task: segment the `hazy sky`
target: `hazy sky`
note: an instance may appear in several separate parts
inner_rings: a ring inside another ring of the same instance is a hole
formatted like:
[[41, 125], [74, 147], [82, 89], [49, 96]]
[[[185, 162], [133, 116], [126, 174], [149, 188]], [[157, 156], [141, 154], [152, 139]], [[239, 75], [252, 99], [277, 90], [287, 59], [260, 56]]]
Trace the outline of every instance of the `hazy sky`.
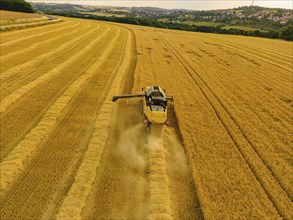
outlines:
[[[104, 1], [96, 0], [87, 0], [83, 1], [79, 0], [29, 0], [27, 1], [34, 2], [69, 3], [77, 4], [90, 5], [97, 5], [120, 6], [125, 6], [129, 7], [134, 6], [149, 6], [165, 8], [171, 9], [174, 8], [182, 8], [194, 10], [222, 9], [235, 7], [242, 6], [248, 6], [252, 4], [252, 0], [228, 0], [224, 1], [218, 0], [194, 0], [184, 1], [186, 0], [169, 1], [165, 0], [161, 1], [156, 1], [152, 0], [144, 1], [131, 0], [125, 1], [115, 0], [108, 0]], [[293, 0], [277, 0], [273, 1], [269, 0], [255, 0], [253, 5], [268, 7], [282, 8], [293, 9]]]

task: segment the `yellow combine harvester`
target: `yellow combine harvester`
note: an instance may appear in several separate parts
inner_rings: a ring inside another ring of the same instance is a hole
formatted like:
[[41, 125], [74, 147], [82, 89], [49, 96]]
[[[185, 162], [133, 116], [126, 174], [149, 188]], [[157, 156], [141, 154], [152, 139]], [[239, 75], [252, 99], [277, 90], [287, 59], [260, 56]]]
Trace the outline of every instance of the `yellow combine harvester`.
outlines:
[[143, 102], [143, 113], [145, 117], [145, 121], [144, 122], [149, 125], [152, 123], [157, 123], [164, 124], [162, 123], [169, 125], [170, 123], [167, 119], [167, 107], [168, 101], [173, 101], [173, 97], [166, 97], [165, 92], [166, 91], [162, 90], [159, 86], [150, 86], [146, 88], [142, 94], [132, 94], [117, 96], [113, 96], [112, 102], [113, 101], [114, 102], [120, 98], [121, 98], [144, 97]]

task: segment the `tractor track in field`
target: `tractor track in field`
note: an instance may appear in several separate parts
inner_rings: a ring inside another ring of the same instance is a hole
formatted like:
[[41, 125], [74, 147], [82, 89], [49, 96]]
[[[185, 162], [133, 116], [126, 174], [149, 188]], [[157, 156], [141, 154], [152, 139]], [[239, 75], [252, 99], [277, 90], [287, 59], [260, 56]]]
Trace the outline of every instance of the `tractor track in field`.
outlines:
[[[72, 175], [76, 169], [82, 157], [82, 153], [85, 149], [85, 143], [81, 144], [77, 144], [81, 146], [74, 149], [74, 144], [67, 144], [66, 148], [62, 148], [64, 156], [59, 161], [59, 163], [54, 163], [54, 161], [51, 161], [49, 156], [50, 154], [54, 155], [64, 140], [59, 140], [60, 144], [54, 137], [60, 135], [58, 129], [63, 135], [61, 136], [65, 137], [69, 134], [65, 132], [70, 132], [71, 128], [70, 124], [66, 125], [71, 117], [74, 122], [75, 117], [71, 115], [83, 111], [83, 106], [80, 104], [84, 101], [84, 96], [88, 96], [89, 92], [90, 91], [98, 89], [97, 94], [94, 95], [98, 101], [92, 100], [92, 98], [89, 99], [92, 104], [87, 105], [87, 107], [85, 108], [96, 109], [95, 111], [91, 110], [91, 115], [100, 110], [100, 108], [106, 95], [107, 91], [104, 87], [104, 80], [107, 81], [107, 88], [110, 88], [111, 82], [111, 77], [109, 79], [109, 71], [111, 71], [111, 75], [115, 75], [115, 71], [111, 70], [116, 68], [110, 66], [109, 70], [96, 74], [89, 84], [91, 86], [84, 86], [84, 90], [77, 95], [81, 98], [77, 97], [72, 105], [79, 106], [76, 108], [70, 108], [70, 111], [66, 113], [66, 117], [60, 121], [61, 125], [52, 133], [53, 137], [48, 140], [45, 145], [49, 147], [44, 148], [28, 169], [24, 172], [32, 176], [35, 171], [33, 173], [32, 170], [48, 170], [49, 174], [51, 169], [58, 169], [58, 174], [52, 181], [53, 176], [47, 175], [47, 177], [42, 177], [42, 182], [46, 183], [47, 187], [51, 189], [50, 184], [55, 183], [55, 185], [60, 185], [55, 180], [55, 178], [59, 177], [63, 187], [61, 187], [54, 193], [50, 199], [54, 199], [49, 203], [49, 207], [43, 216], [50, 216], [55, 213], [56, 205], [58, 204], [60, 197], [65, 196], [66, 190], [70, 187], [72, 180], [73, 176]], [[89, 128], [93, 126], [93, 121], [88, 119], [93, 118], [88, 116], [86, 124], [90, 122], [91, 126], [87, 126], [84, 121], [76, 124], [77, 125], [81, 125], [83, 126], [77, 130], [81, 130], [81, 135], [75, 134], [73, 140], [80, 142], [76, 140], [82, 139], [86, 142], [91, 132], [89, 131], [85, 134], [83, 130], [91, 130], [93, 129]], [[20, 185], [24, 191], [25, 189], [23, 181], [19, 181], [18, 187], [15, 187], [18, 191]], [[111, 56], [113, 48], [113, 45], [112, 48], [108, 49], [107, 56]], [[59, 170], [63, 170], [64, 173], [68, 172], [63, 177], [61, 172], [60, 174]], [[111, 62], [104, 59], [103, 66], [107, 66], [106, 62]], [[79, 152], [77, 155], [73, 155], [76, 150]], [[44, 205], [46, 204], [43, 200], [39, 201]], [[71, 159], [64, 155], [71, 155]], [[30, 217], [40, 217], [42, 216], [38, 216], [33, 215]], [[41, 185], [37, 188], [45, 187]], [[64, 168], [62, 166], [68, 167], [68, 169]], [[96, 101], [99, 105], [95, 105]], [[52, 147], [54, 148], [53, 153], [52, 151]], [[13, 193], [9, 198], [14, 195]], [[112, 45], [109, 42], [108, 45]], [[14, 200], [17, 198], [14, 196]], [[59, 167], [61, 164], [62, 168]], [[48, 181], [50, 183], [48, 186]], [[118, 56], [122, 57], [121, 55]], [[48, 165], [41, 165], [46, 164]], [[44, 217], [43, 218], [48, 219]]]
[[[2, 42], [3, 38], [9, 38], [11, 35], [12, 39], [7, 39], [8, 41], [15, 40], [17, 39], [17, 35], [15, 33], [24, 35], [28, 34], [27, 35], [31, 36], [32, 35], [31, 31], [34, 29], [24, 29], [20, 30], [16, 30], [11, 32], [5, 32], [1, 33], [1, 40]], [[66, 21], [58, 23], [57, 23], [53, 26], [43, 26], [35, 27], [34, 31], [42, 31], [44, 29], [48, 29], [47, 33], [53, 31], [50, 29], [56, 30], [56, 27], [59, 28], [59, 26], [64, 26], [64, 24], [67, 24], [72, 22], [72, 20], [66, 20]], [[74, 22], [76, 22], [75, 20]], [[80, 22], [79, 20], [78, 22]], [[0, 45], [1, 47], [1, 43]]]
[[[283, 81], [278, 78], [280, 77], [272, 77], [272, 75], [269, 77], [266, 76], [267, 72], [263, 70], [259, 69], [258, 71], [261, 71], [262, 75], [258, 74], [256, 77], [255, 72], [255, 68], [249, 67], [251, 66], [246, 66], [245, 69], [251, 71], [246, 71], [246, 73], [257, 80], [259, 80], [259, 77], [261, 77], [271, 86], [276, 89], [282, 94], [286, 96], [288, 96], [288, 92], [287, 94], [283, 92], [280, 88], [280, 87], [283, 88], [283, 87], [288, 89], [289, 88], [291, 89], [290, 85], [284, 85]], [[216, 41], [212, 39], [208, 39], [210, 41], [213, 42], [217, 43], [218, 45], [225, 46], [225, 44], [221, 44], [220, 41]], [[206, 44], [205, 46], [209, 52], [210, 50], [210, 48], [208, 46], [210, 46], [211, 43], [210, 42], [207, 47]], [[227, 53], [226, 48], [225, 49], [221, 48], [220, 51]], [[279, 87], [275, 86], [277, 81], [281, 83], [278, 84]], [[204, 43], [207, 39], [203, 38]], [[192, 44], [192, 45], [196, 45], [193, 41]], [[257, 58], [260, 56], [254, 56]], [[203, 59], [203, 61], [207, 62], [207, 61]], [[237, 49], [233, 50], [236, 51], [237, 51]], [[242, 58], [244, 57], [241, 54]], [[220, 49], [218, 48], [217, 48], [218, 50]], [[288, 77], [287, 74], [286, 77]]]
[[[9, 93], [9, 89], [13, 91], [13, 86], [18, 84], [18, 87], [23, 86], [25, 86], [25, 82], [21, 84], [22, 80], [28, 78], [26, 77], [30, 77], [27, 81], [30, 82], [35, 79], [37, 78], [40, 73], [36, 76], [33, 74], [40, 72], [40, 68], [45, 64], [48, 64], [55, 61], [57, 62], [60, 58], [68, 54], [74, 50], [79, 47], [87, 41], [92, 37], [97, 34], [96, 30], [92, 30], [82, 35], [77, 38], [67, 42], [60, 47], [38, 57], [37, 58], [14, 67], [3, 73], [3, 77], [5, 76], [5, 72], [7, 76], [8, 75], [6, 80], [2, 80], [1, 85], [2, 85], [1, 90], [2, 94], [1, 95], [1, 99], [8, 95], [6, 93], [10, 94]], [[49, 57], [55, 54], [60, 51], [61, 52], [63, 52], [61, 54], [53, 57], [52, 59], [48, 60], [48, 56]], [[16, 76], [18, 80], [14, 81], [6, 86], [6, 82], [14, 79]], [[73, 43], [75, 43], [72, 47], [68, 50], [63, 51], [65, 47], [67, 49], [67, 46], [72, 44]], [[22, 72], [21, 69], [31, 68], [28, 70], [32, 70], [34, 71], [26, 72]], [[8, 89], [8, 92], [7, 92], [3, 94], [3, 92]], [[49, 72], [52, 70], [57, 67], [54, 67], [53, 69], [46, 71]], [[74, 42], [81, 40], [80, 42], [76, 43]], [[21, 74], [21, 77], [17, 76]], [[36, 77], [32, 78], [34, 76]], [[44, 61], [46, 62], [41, 62]], [[38, 65], [33, 65], [36, 64]]]
[[278, 67], [289, 71], [292, 71], [292, 68], [286, 67], [288, 66], [281, 65], [268, 59], [267, 60], [267, 56], [263, 56], [263, 57], [246, 50], [241, 47], [229, 44], [229, 43], [213, 39], [212, 41], [216, 42], [225, 46], [241, 52], [242, 53], [246, 54], [252, 57], [255, 57], [261, 60]]
[[[65, 108], [75, 96], [77, 93], [89, 79], [93, 76], [94, 72], [91, 68], [96, 67], [93, 65], [88, 69], [89, 73], [84, 74], [74, 81], [58, 99], [51, 105], [49, 109], [42, 117], [37, 126], [30, 131], [26, 136], [10, 153], [0, 164], [2, 173], [1, 183], [3, 192], [9, 188], [9, 186], [21, 172], [24, 168], [24, 165], [28, 158], [32, 156], [35, 152], [40, 144], [51, 132], [57, 122], [59, 117], [62, 115]], [[18, 165], [18, 169], [16, 173], [11, 173], [10, 170], [16, 164]], [[90, 64], [94, 64], [95, 60]]]
[[[58, 31], [66, 29], [70, 27], [79, 25], [81, 23], [79, 22], [78, 22], [74, 24], [73, 25], [68, 27], [69, 26], [62, 27], [57, 29], [53, 27], [53, 30], [45, 32], [39, 33], [40, 34], [30, 35], [26, 37], [23, 37], [19, 39], [10, 40], [10, 41], [0, 44], [0, 47], [4, 47], [9, 46], [16, 43], [37, 37], [52, 33], [58, 32]], [[70, 22], [65, 22], [67, 23], [62, 23], [59, 25], [63, 25]], [[7, 37], [4, 34], [3, 38]], [[5, 39], [1, 39], [2, 42]], [[16, 35], [14, 34], [16, 33], [12, 34], [12, 35]], [[30, 31], [32, 31], [31, 29]], [[20, 34], [19, 32], [18, 34]]]
[[[67, 42], [61, 46], [53, 49], [52, 51], [45, 53], [40, 56], [29, 61], [10, 68], [9, 68], [3, 72], [2, 73], [0, 77], [1, 81], [4, 83], [8, 80], [15, 78], [15, 76], [19, 75], [22, 70], [26, 70], [26, 69], [35, 67], [36, 68], [42, 66], [44, 62], [42, 61], [46, 61], [50, 56], [54, 55], [58, 52], [64, 52], [62, 51], [68, 47], [68, 45], [73, 45], [71, 48], [60, 55], [56, 56], [52, 59], [49, 61], [53, 61], [76, 48], [88, 39], [96, 34], [95, 31], [97, 30], [91, 30], [75, 39], [71, 40]], [[85, 37], [87, 38], [85, 39], [80, 42], [76, 44], [79, 40], [83, 39]], [[45, 62], [48, 63], [50, 62]]]
[[[3, 126], [3, 124], [6, 124], [10, 122], [5, 120], [10, 120], [13, 118], [9, 117], [8, 116], [9, 112], [6, 113], [8, 114], [2, 114], [1, 117], [1, 126]], [[1, 160], [10, 152], [11, 148], [14, 145], [10, 143], [11, 147], [7, 149], [2, 149], [1, 158]], [[48, 109], [50, 105], [50, 103], [52, 104], [56, 98], [56, 96], [53, 100], [49, 101], [49, 102], [46, 108], [43, 108], [41, 112], [38, 112], [38, 114], [44, 114]], [[69, 83], [68, 85], [81, 76], [81, 73], [78, 74], [74, 76], [71, 76], [71, 78], [68, 83]], [[60, 91], [55, 95], [59, 96], [60, 95], [66, 90], [67, 86], [64, 88], [60, 89]], [[100, 53], [96, 56], [98, 60], [99, 55], [102, 54], [103, 50], [100, 50]], [[18, 134], [18, 138], [13, 138], [14, 140], [18, 139], [17, 140], [21, 138], [20, 134], [19, 136]], [[86, 64], [88, 65], [84, 68], [84, 72], [89, 66], [89, 64]], [[23, 129], [26, 132], [28, 132], [28, 130], [26, 131], [25, 127], [21, 129]], [[104, 38], [102, 39], [106, 40], [108, 39]], [[1, 133], [1, 136], [5, 134]], [[11, 110], [14, 110], [14, 107], [12, 106], [13, 109]], [[30, 115], [35, 115], [33, 114], [27, 114]], [[14, 144], [17, 144], [18, 142], [17, 143], [15, 142]], [[34, 122], [37, 123], [37, 122], [38, 121]], [[34, 125], [36, 125], [35, 123]], [[63, 79], [63, 76], [62, 77]], [[33, 127], [33, 124], [32, 125]], [[8, 135], [9, 137], [9, 134]]]
[[111, 101], [111, 96], [120, 91], [121, 82], [123, 81], [123, 77], [127, 69], [130, 65], [131, 58], [129, 58], [130, 54], [131, 43], [129, 34], [128, 32], [122, 49], [123, 53], [115, 70], [116, 74], [113, 79], [112, 84], [104, 101], [94, 121], [94, 129], [87, 145], [88, 145], [82, 161], [77, 170], [74, 182], [73, 182], [69, 191], [63, 201], [56, 215], [57, 219], [72, 218], [81, 218], [81, 213], [85, 205], [87, 198], [90, 194], [97, 174], [96, 171], [100, 165], [100, 158], [103, 152], [107, 140], [109, 136], [111, 117], [115, 107]]
[[[24, 49], [22, 48], [18, 49], [20, 50], [13, 51], [9, 53], [4, 53], [6, 54], [1, 56], [1, 61], [4, 62], [7, 60], [14, 58], [12, 57], [17, 57], [21, 55], [23, 55], [30, 52], [31, 51], [38, 48], [40, 45], [44, 44], [48, 44], [57, 40], [73, 34], [81, 30], [75, 28], [75, 25], [71, 26], [67, 28], [70, 29], [72, 28], [73, 30], [68, 31], [60, 35], [56, 35], [56, 36], [43, 41], [42, 41], [32, 44]], [[83, 29], [86, 29], [91, 24], [86, 24]], [[83, 26], [82, 24], [81, 26]]]
[[[243, 88], [232, 83], [229, 83], [229, 85], [226, 85], [225, 88], [232, 88], [234, 87], [240, 91], [242, 90], [244, 94], [245, 92], [245, 97], [243, 96], [238, 96], [239, 101], [240, 100], [244, 100], [248, 98], [249, 97], [246, 93], [250, 94], [247, 92], [250, 91], [250, 93], [254, 93], [253, 88], [248, 87], [244, 89]], [[290, 118], [291, 110], [289, 106], [283, 102], [284, 101], [279, 100], [279, 108], [281, 108], [285, 111], [283, 112], [288, 114], [287, 118], [286, 115], [279, 120], [283, 122], [285, 119], [287, 123], [288, 122], [291, 121]], [[228, 83], [222, 79], [221, 74], [216, 71], [212, 69], [206, 69], [207, 72], [218, 78], [217, 83], [218, 83], [217, 87], [221, 87], [221, 83]], [[261, 94], [266, 96], [267, 103], [268, 102], [272, 103], [276, 100], [272, 100], [272, 94], [264, 88], [262, 93]], [[258, 105], [267, 110], [269, 117], [275, 118], [279, 116], [278, 114], [274, 113], [269, 114], [269, 109], [267, 106], [260, 102], [258, 102]], [[201, 62], [201, 66], [209, 66], [209, 60], [205, 61], [205, 59], [204, 59], [199, 62]], [[288, 94], [283, 93], [279, 88], [272, 86], [270, 87], [275, 89], [273, 90], [276, 91], [280, 91], [279, 94], [283, 94], [287, 97]], [[249, 79], [255, 78], [255, 80], [259, 79], [252, 74], [250, 74], [250, 76], [246, 78]], [[253, 71], [254, 70], [250, 67], [245, 67], [248, 75], [250, 72], [249, 70]], [[242, 78], [235, 78], [233, 80], [239, 80]], [[226, 68], [226, 71], [232, 71], [228, 68]], [[259, 116], [260, 116], [258, 112], [254, 112]], [[191, 51], [190, 47], [189, 49], [188, 47], [189, 51]], [[207, 51], [210, 48], [206, 48]], [[244, 78], [244, 75], [241, 77]], [[184, 48], [187, 49], [187, 47]], [[265, 121], [264, 124], [266, 124]]]
[[[76, 61], [86, 53], [90, 51], [95, 44], [108, 32], [104, 32], [98, 37], [93, 41], [88, 44], [80, 51], [75, 54], [66, 61], [59, 65], [55, 68], [51, 70], [44, 75], [41, 76], [22, 87], [17, 90], [3, 99], [2, 99], [0, 108], [0, 112], [3, 113], [14, 103], [20, 98], [27, 93], [33, 89], [51, 79], [57, 75], [63, 70]], [[83, 41], [90, 39], [88, 38]], [[93, 35], [96, 34], [95, 32]]]
[[46, 35], [37, 35], [34, 37], [32, 37], [32, 35], [25, 36], [14, 34], [18, 37], [16, 39], [8, 41], [6, 40], [4, 36], [3, 39], [1, 39], [2, 42], [6, 42], [0, 45], [2, 55], [3, 54], [6, 54], [2, 57], [4, 58], [15, 52], [17, 52], [18, 47], [20, 46], [27, 47], [31, 47], [30, 42], [36, 43], [34, 42], [38, 40], [38, 39], [47, 40], [51, 38], [52, 36], [55, 37], [59, 35], [61, 33], [63, 33], [73, 28], [78, 28], [76, 27], [80, 26], [84, 24], [80, 22], [75, 23], [71, 22], [72, 23], [68, 23], [65, 27], [64, 25], [60, 28], [55, 29], [55, 31], [48, 32]]
[[[287, 192], [282, 186], [280, 183], [279, 179], [276, 177], [271, 169], [266, 163], [257, 149], [256, 151], [257, 148], [249, 139], [243, 130], [242, 130], [240, 125], [234, 119], [229, 111], [222, 102], [216, 95], [210, 87], [205, 81], [196, 71], [192, 65], [190, 65], [188, 61], [173, 47], [169, 44], [169, 48], [171, 47], [176, 51], [178, 55], [180, 55], [185, 62], [192, 70], [196, 75], [204, 84], [213, 95], [221, 106], [229, 116], [233, 122], [238, 128], [241, 133], [246, 140], [257, 155], [261, 160], [261, 161], [270, 172], [272, 175], [276, 180], [278, 184], [287, 195], [288, 198], [291, 198], [290, 197]], [[190, 76], [197, 82], [191, 74]], [[213, 106], [212, 103], [213, 102], [210, 102], [211, 106]], [[204, 95], [204, 92], [201, 88], [201, 90]], [[217, 112], [215, 107], [215, 112]], [[199, 86], [198, 82], [197, 85]]]
[[[283, 84], [283, 81], [278, 78], [280, 77], [267, 77], [266, 75], [267, 73], [263, 70], [259, 70], [257, 71], [261, 71], [262, 75], [258, 74], [256, 78], [255, 73], [255, 69], [250, 66], [245, 66], [245, 69], [248, 75], [249, 74], [252, 77], [260, 81], [259, 77], [260, 77], [266, 81], [270, 86], [271, 87], [279, 91], [279, 93], [285, 95], [287, 98], [288, 94], [289, 93], [286, 93], [279, 88], [291, 88], [288, 84], [288, 86]], [[277, 88], [276, 82], [279, 81], [278, 87]], [[207, 61], [203, 59], [202, 61], [207, 63]], [[212, 41], [214, 40], [210, 39], [208, 40]], [[209, 50], [208, 46], [206, 46], [208, 49]], [[217, 43], [219, 42], [215, 41], [213, 42], [217, 42]], [[222, 50], [222, 51], [226, 53], [226, 52]], [[250, 70], [251, 71], [248, 71], [246, 70]], [[195, 45], [194, 42], [193, 45]]]
[[[291, 201], [287, 191], [283, 188], [278, 179], [264, 161], [260, 154], [256, 149], [256, 148], [244, 133], [237, 123], [230, 114], [228, 110], [222, 103], [215, 94], [201, 77], [197, 73], [194, 69], [184, 57], [168, 42], [163, 38], [161, 38], [165, 44], [172, 52], [193, 80], [207, 100], [224, 127], [234, 143], [242, 157], [253, 174], [262, 187], [265, 192], [279, 214], [281, 216], [284, 218], [289, 219], [290, 215], [285, 211], [286, 205], [290, 205]], [[225, 122], [222, 115], [214, 105], [207, 93], [204, 90], [200, 85], [201, 83], [209, 91], [219, 105], [224, 111], [227, 115], [229, 119], [236, 126], [239, 133], [245, 140], [248, 144], [250, 146], [250, 150], [248, 149], [251, 153], [248, 155], [245, 151], [242, 145], [235, 137], [239, 136], [233, 130], [230, 125]], [[273, 184], [275, 189], [280, 189], [278, 194], [269, 189], [270, 187], [267, 182], [267, 179], [263, 179], [260, 169], [264, 170], [266, 176], [267, 176], [271, 179], [269, 184]], [[255, 155], [261, 162], [257, 166], [250, 156]], [[276, 197], [283, 194], [283, 200], [279, 201]], [[200, 84], [196, 78], [195, 76], [200, 79]], [[285, 205], [278, 203], [280, 202], [285, 202]]]
[[[28, 109], [28, 113], [27, 115], [23, 115], [25, 119], [26, 118], [30, 117], [33, 115], [41, 115], [45, 113], [45, 111], [50, 107], [48, 107], [50, 103], [52, 103], [55, 99], [51, 100], [46, 100], [47, 104], [48, 103], [47, 107], [43, 108], [40, 112], [40, 108], [37, 112], [32, 112], [34, 108], [30, 109], [26, 108], [27, 111]], [[12, 116], [11, 111], [1, 115], [1, 126], [12, 127], [8, 124], [11, 124], [11, 121], [15, 116]], [[18, 133], [18, 138], [14, 137], [13, 140], [14, 141], [10, 140], [6, 145], [9, 143], [10, 148], [14, 145], [18, 143], [18, 141], [23, 136], [19, 134]], [[21, 98], [20, 102], [15, 105], [12, 106], [12, 113], [17, 109], [19, 105], [23, 104], [24, 105], [28, 105], [22, 103], [22, 99]], [[31, 126], [36, 125], [37, 121], [34, 121], [38, 119], [36, 117], [35, 120], [31, 121], [31, 119], [27, 119], [27, 123], [29, 121], [31, 122], [26, 124], [31, 124]], [[67, 79], [70, 81], [68, 83], [73, 81], [81, 74], [76, 74], [75, 76], [71, 76], [71, 79]], [[5, 155], [7, 155], [5, 148], [3, 148], [1, 154], [1, 158], [2, 160]], [[66, 87], [60, 90], [56, 95], [61, 94], [65, 91]], [[29, 125], [25, 125], [22, 129], [25, 133], [29, 131], [25, 128]], [[9, 134], [5, 134], [8, 136], [4, 136], [4, 140], [10, 137], [11, 136], [10, 132]], [[66, 77], [63, 73], [63, 75], [59, 75], [60, 80], [65, 77], [66, 80]], [[52, 85], [56, 84], [53, 78], [53, 81], [51, 80], [53, 84]], [[27, 97], [26, 95], [26, 98], [30, 99], [31, 97], [30, 98], [31, 94]], [[2, 132], [1, 135], [2, 138], [4, 134], [6, 133]], [[16, 119], [17, 118], [22, 115], [16, 115]], [[34, 100], [37, 98], [33, 97], [32, 99]], [[60, 87], [57, 82], [57, 87]], [[104, 40], [105, 42], [106, 38], [103, 38]], [[24, 109], [20, 110], [23, 111], [23, 110]], [[39, 108], [41, 107], [40, 105]]]

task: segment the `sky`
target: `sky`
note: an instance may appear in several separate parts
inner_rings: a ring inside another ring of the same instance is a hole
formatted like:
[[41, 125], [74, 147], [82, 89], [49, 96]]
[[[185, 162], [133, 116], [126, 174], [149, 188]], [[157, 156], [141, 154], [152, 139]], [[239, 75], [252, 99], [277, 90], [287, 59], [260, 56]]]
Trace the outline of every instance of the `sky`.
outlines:
[[[35, 2], [58, 3], [66, 3], [88, 5], [92, 5], [115, 6], [124, 6], [128, 7], [143, 6], [148, 6], [164, 8], [171, 9], [175, 9], [173, 8], [180, 9], [201, 10], [220, 9], [224, 9], [237, 7], [242, 6], [248, 6], [252, 4], [252, 0], [227, 0], [223, 1], [219, 0], [188, 0], [190, 1], [180, 0], [171, 1], [165, 0], [161, 1], [147, 0], [142, 1], [140, 0], [130, 0], [126, 1], [120, 0], [83, 0], [85, 1], [77, 0], [27, 0], [30, 2]], [[293, 0], [254, 0], [254, 5], [258, 6], [278, 8], [282, 8], [293, 9]]]

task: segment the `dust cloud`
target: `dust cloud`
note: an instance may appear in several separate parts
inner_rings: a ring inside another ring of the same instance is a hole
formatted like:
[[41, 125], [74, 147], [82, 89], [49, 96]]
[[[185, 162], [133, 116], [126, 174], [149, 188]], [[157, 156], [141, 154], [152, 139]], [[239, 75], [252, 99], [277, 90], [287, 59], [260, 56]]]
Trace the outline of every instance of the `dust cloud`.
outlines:
[[[179, 135], [175, 128], [162, 125], [154, 124], [148, 132], [145, 124], [137, 124], [123, 131], [121, 131], [118, 143], [118, 154], [123, 158], [123, 162], [126, 166], [122, 180], [127, 187], [125, 190], [136, 194], [136, 217], [141, 218], [152, 218], [155, 216], [159, 216], [163, 219], [172, 219], [175, 214], [173, 202], [170, 195], [174, 182], [168, 179], [178, 176], [184, 178], [189, 175], [187, 161], [183, 145]], [[124, 209], [128, 210], [132, 208], [127, 205]], [[115, 211], [112, 216], [117, 216], [117, 212]], [[160, 208], [165, 207], [163, 210]]]
[[184, 147], [180, 138], [175, 132], [175, 129], [171, 127], [164, 127], [163, 132], [163, 141], [164, 145], [167, 150], [167, 154], [166, 157], [167, 157], [169, 161], [168, 161], [171, 166], [168, 166], [171, 171], [179, 171], [183, 174], [187, 174], [189, 172], [188, 163], [186, 158], [186, 154], [184, 150]]
[[146, 159], [143, 150], [143, 138], [142, 134], [143, 134], [145, 128], [145, 124], [138, 124], [122, 133], [118, 144], [119, 153], [121, 154], [127, 163], [127, 164], [133, 168], [141, 168], [145, 167], [146, 161]]

